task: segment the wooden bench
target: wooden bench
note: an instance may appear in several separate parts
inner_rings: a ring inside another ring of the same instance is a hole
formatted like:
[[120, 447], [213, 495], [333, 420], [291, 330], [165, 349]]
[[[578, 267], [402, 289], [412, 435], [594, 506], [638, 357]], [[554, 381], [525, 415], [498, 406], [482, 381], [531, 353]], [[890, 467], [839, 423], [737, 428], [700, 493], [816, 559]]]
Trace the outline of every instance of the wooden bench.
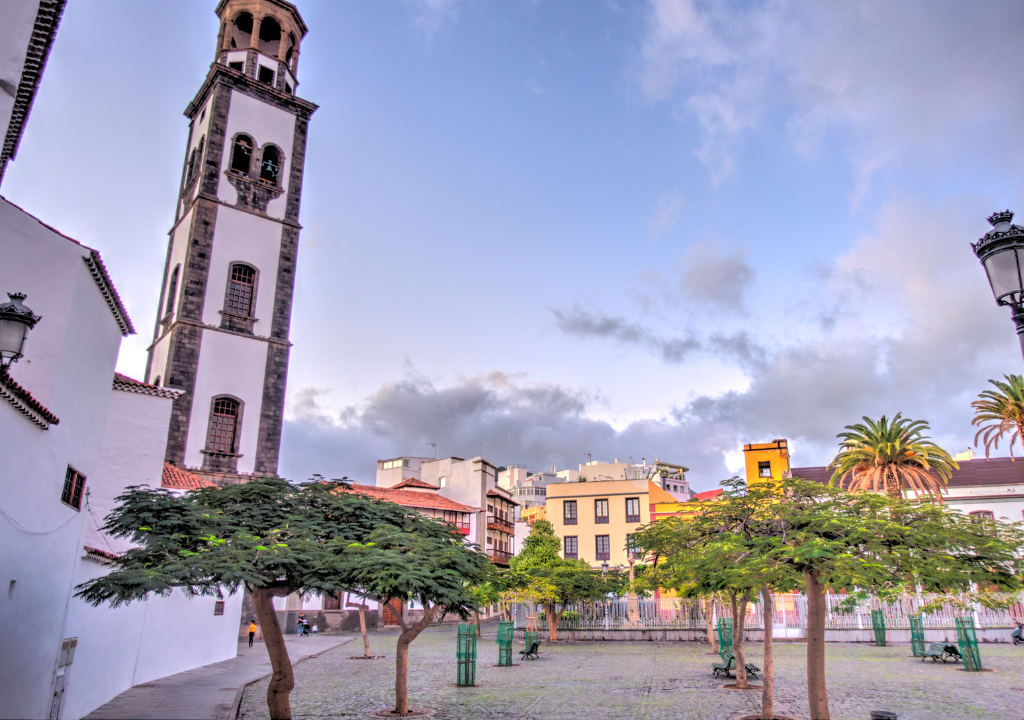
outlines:
[[[723, 673], [728, 677], [734, 677], [730, 672], [735, 669], [735, 656], [731, 653], [726, 654], [721, 662], [712, 663], [712, 671], [715, 677], [719, 677]], [[747, 674], [755, 678], [761, 673], [761, 669], [752, 663], [745, 663]]]
[[537, 659], [540, 641], [535, 641], [529, 649], [518, 652], [521, 656], [521, 659]]
[[922, 663], [926, 658], [930, 658], [936, 663], [939, 659], [945, 664], [950, 658], [957, 662], [963, 659], [956, 646], [946, 643], [930, 643], [928, 648], [922, 651], [921, 658]]

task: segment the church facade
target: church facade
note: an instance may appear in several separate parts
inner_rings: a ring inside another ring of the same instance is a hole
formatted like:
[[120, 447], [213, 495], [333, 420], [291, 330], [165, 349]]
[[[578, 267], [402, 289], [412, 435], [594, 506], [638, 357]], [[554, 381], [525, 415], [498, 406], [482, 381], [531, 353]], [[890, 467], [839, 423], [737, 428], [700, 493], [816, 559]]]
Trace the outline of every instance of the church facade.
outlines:
[[300, 229], [299, 216], [308, 123], [317, 106], [296, 96], [300, 42], [308, 30], [294, 5], [283, 0], [222, 0], [216, 10], [221, 22], [214, 62], [201, 88], [186, 110], [190, 126], [175, 217], [169, 240], [153, 342], [150, 346], [145, 381], [184, 392], [175, 404], [168, 434], [165, 461], [179, 467], [188, 467], [219, 484], [243, 481], [249, 476], [274, 476], [277, 472], [290, 346], [289, 332]]

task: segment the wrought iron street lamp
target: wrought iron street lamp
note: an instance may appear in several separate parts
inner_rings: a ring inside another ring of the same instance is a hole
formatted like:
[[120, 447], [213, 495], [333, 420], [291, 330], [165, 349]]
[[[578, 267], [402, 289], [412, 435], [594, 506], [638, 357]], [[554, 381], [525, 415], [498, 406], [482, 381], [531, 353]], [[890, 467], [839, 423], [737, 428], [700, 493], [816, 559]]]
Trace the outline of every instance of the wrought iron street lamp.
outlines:
[[1024, 279], [1021, 274], [1024, 267], [1024, 227], [1012, 224], [1013, 212], [1007, 211], [996, 212], [987, 219], [994, 228], [973, 244], [972, 248], [985, 268], [994, 296], [998, 305], [1010, 307], [1024, 354]]
[[37, 316], [21, 302], [27, 297], [23, 293], [8, 293], [10, 301], [6, 303], [0, 304], [0, 372], [6, 372], [6, 368], [21, 357], [24, 341], [27, 334], [42, 317]]

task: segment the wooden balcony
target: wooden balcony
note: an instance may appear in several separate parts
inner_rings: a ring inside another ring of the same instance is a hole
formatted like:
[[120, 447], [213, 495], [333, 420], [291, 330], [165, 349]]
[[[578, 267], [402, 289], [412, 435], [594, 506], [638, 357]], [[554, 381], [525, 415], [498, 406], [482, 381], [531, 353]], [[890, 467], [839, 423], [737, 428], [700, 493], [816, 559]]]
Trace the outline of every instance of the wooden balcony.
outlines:
[[512, 554], [507, 552], [489, 548], [484, 552], [493, 564], [507, 567], [512, 557]]
[[514, 524], [509, 520], [502, 516], [496, 516], [489, 515], [487, 518], [487, 528], [493, 530], [505, 533], [511, 535], [515, 534]]

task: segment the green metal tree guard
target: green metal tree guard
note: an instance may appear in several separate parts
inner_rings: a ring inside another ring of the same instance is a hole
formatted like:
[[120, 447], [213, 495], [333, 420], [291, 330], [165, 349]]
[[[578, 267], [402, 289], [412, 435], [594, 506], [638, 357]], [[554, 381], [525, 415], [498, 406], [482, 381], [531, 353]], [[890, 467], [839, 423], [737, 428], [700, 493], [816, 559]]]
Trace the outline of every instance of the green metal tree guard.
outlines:
[[535, 630], [532, 631], [528, 630], [525, 633], [525, 649], [528, 650], [532, 647], [534, 643], [539, 642], [539, 632]]
[[955, 623], [959, 650], [963, 659], [964, 666], [967, 671], [982, 671], [982, 667], [973, 618], [966, 616], [955, 618]]
[[509, 667], [513, 666], [512, 659], [513, 627], [513, 622], [499, 622], [497, 637], [497, 641], [499, 650], [499, 661], [498, 665], [502, 667]]
[[872, 624], [875, 636], [876, 646], [883, 647], [886, 645], [886, 629], [883, 610], [871, 610]]
[[916, 614], [914, 615], [909, 615], [910, 628], [911, 632], [911, 646], [912, 654], [916, 657], [922, 657], [924, 650], [924, 632], [922, 615]]
[[475, 685], [475, 679], [477, 640], [475, 623], [460, 623], [458, 627], [457, 654], [457, 687], [471, 687]]
[[719, 643], [719, 654], [724, 659], [726, 655], [733, 653], [733, 620], [730, 618], [719, 618], [717, 627]]

